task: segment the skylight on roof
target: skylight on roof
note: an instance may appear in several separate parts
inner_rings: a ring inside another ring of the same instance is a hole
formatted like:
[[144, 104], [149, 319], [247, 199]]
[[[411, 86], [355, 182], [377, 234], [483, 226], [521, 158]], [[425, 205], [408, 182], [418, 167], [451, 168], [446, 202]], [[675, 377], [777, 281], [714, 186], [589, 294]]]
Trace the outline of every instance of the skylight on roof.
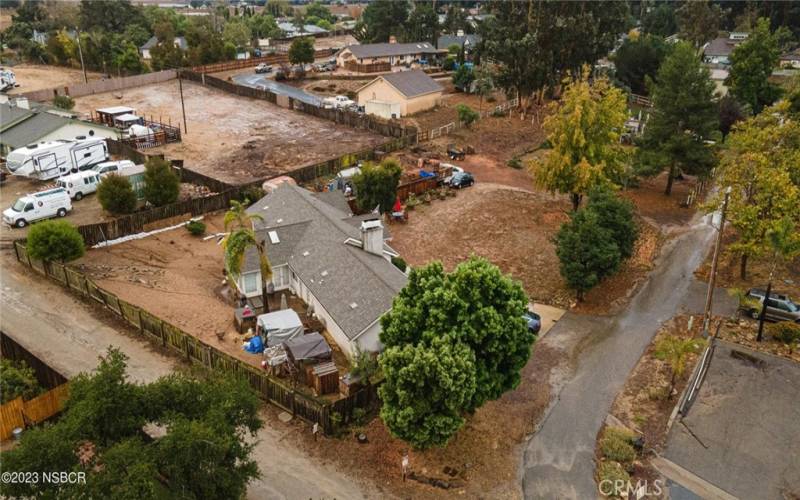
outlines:
[[350, 303], [351, 310], [352, 309], [354, 309], [358, 307], [358, 304], [354, 302], [352, 303]]
[[268, 232], [269, 238], [272, 244], [276, 244], [280, 243], [280, 241], [278, 235], [276, 231], [270, 231]]

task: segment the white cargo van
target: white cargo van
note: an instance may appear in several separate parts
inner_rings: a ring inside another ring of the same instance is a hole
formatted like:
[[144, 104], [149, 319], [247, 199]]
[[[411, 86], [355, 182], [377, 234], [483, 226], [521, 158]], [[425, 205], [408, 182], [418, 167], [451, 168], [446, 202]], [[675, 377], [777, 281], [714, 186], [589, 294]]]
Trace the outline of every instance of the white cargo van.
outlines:
[[113, 173], [120, 174], [122, 170], [131, 168], [135, 165], [133, 161], [127, 160], [121, 160], [117, 161], [111, 161], [103, 162], [93, 166], [92, 170], [100, 174], [101, 177], [104, 177], [109, 174]]
[[55, 217], [64, 217], [72, 208], [71, 200], [65, 189], [61, 188], [56, 188], [26, 195], [20, 198], [9, 208], [4, 211], [2, 217], [4, 223], [21, 228], [32, 222], [43, 219]]
[[81, 136], [75, 140], [61, 140], [32, 144], [25, 147], [16, 149], [8, 154], [6, 165], [9, 171], [14, 175], [27, 177], [42, 180], [48, 180], [56, 178], [71, 172], [79, 171], [108, 159], [108, 149], [104, 138], [91, 138], [87, 139]]
[[93, 170], [89, 170], [64, 176], [58, 179], [56, 183], [58, 187], [64, 188], [71, 199], [80, 200], [86, 195], [96, 192], [100, 181], [100, 174]]

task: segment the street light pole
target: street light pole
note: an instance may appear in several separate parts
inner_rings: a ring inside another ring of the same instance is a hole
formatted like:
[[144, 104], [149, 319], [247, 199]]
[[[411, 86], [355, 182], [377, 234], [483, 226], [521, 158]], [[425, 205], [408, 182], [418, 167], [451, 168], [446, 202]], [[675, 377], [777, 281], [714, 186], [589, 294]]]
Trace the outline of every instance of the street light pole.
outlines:
[[706, 301], [704, 310], [703, 329], [703, 336], [707, 338], [709, 325], [711, 314], [712, 304], [719, 258], [728, 204], [732, 187], [728, 186], [725, 191], [724, 199], [721, 211], [720, 224], [715, 245], [708, 285]]

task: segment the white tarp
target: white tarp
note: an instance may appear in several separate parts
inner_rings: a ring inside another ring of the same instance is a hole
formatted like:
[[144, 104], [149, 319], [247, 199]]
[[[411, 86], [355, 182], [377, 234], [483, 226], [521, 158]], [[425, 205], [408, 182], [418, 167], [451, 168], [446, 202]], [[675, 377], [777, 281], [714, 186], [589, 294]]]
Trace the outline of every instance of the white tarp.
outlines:
[[275, 312], [259, 315], [257, 319], [258, 332], [265, 338], [267, 347], [271, 347], [282, 343], [303, 334], [304, 329], [301, 320], [295, 311], [291, 309], [286, 309]]

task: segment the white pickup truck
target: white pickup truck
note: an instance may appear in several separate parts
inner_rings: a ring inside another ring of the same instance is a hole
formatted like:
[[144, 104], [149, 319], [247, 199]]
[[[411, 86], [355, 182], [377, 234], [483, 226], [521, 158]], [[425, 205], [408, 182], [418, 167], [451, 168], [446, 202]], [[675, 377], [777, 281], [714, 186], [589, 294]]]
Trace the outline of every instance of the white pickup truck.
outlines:
[[347, 97], [342, 95], [338, 95], [334, 97], [328, 97], [323, 100], [323, 107], [327, 109], [338, 109], [347, 108], [355, 104], [355, 102]]

